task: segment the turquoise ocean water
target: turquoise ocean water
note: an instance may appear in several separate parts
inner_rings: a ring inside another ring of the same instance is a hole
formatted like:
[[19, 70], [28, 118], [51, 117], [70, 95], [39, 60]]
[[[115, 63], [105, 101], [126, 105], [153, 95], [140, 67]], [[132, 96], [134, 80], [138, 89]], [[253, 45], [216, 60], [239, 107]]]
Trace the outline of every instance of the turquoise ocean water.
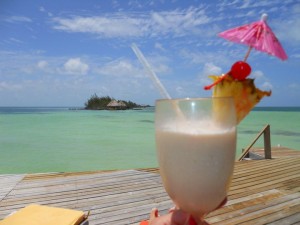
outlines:
[[[111, 111], [68, 110], [68, 108], [0, 107], [0, 173], [24, 173], [47, 172], [60, 172], [141, 168], [157, 166], [154, 138], [154, 108], [148, 108], [141, 110]], [[280, 145], [294, 149], [300, 150], [300, 107], [269, 107], [265, 108], [255, 108], [238, 127], [237, 155], [241, 154], [241, 149], [247, 147], [266, 123], [271, 125], [271, 136], [272, 146]], [[255, 146], [259, 147], [263, 146], [262, 137]]]

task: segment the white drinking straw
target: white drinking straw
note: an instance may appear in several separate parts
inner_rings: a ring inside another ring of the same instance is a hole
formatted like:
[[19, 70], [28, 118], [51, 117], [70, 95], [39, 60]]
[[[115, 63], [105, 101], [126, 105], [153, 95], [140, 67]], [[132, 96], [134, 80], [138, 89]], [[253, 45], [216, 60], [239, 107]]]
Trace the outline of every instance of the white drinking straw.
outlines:
[[[171, 99], [170, 95], [169, 94], [158, 78], [155, 73], [152, 69], [150, 65], [142, 53], [136, 45], [134, 42], [131, 46], [134, 52], [139, 60], [143, 65], [148, 73], [149, 77], [150, 77], [162, 96], [167, 99]], [[182, 112], [176, 103], [172, 101], [172, 105], [178, 116], [178, 119], [182, 120], [186, 119], [185, 118]]]
[[158, 89], [163, 98], [171, 99], [171, 98], [169, 94], [158, 78], [155, 73], [152, 69], [150, 65], [142, 53], [136, 45], [134, 42], [131, 46], [131, 47], [139, 60], [141, 62], [148, 73], [149, 76], [152, 80], [155, 85]]

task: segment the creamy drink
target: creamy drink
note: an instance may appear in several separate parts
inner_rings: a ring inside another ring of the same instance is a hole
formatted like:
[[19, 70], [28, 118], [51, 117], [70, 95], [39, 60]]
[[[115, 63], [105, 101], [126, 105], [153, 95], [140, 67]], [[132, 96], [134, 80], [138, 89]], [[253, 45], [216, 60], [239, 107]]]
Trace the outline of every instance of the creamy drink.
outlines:
[[235, 158], [236, 140], [236, 132], [234, 128], [228, 131], [217, 132], [206, 130], [202, 132], [180, 131], [156, 130], [156, 136], [157, 152], [161, 175], [166, 190], [176, 205], [180, 207], [181, 209], [194, 215], [206, 214], [217, 208], [227, 195], [227, 193], [233, 170], [233, 163]]
[[233, 98], [203, 98], [201, 99], [186, 99], [160, 100], [156, 102], [155, 125], [157, 157], [164, 186], [171, 199], [173, 200], [177, 207], [190, 214], [201, 224], [205, 215], [214, 210], [226, 199], [232, 175], [234, 165], [236, 146], [236, 117]]

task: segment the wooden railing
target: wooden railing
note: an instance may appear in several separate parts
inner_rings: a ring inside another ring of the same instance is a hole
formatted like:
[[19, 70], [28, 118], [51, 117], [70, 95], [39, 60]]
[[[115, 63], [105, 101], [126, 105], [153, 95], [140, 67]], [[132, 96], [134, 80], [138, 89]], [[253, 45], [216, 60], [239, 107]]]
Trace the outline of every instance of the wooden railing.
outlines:
[[240, 161], [244, 159], [249, 153], [249, 152], [252, 147], [261, 136], [263, 133], [264, 135], [264, 149], [265, 159], [270, 159], [272, 158], [271, 153], [271, 143], [270, 130], [270, 126], [268, 123], [258, 134], [256, 137], [248, 147], [246, 148], [238, 159], [238, 161]]

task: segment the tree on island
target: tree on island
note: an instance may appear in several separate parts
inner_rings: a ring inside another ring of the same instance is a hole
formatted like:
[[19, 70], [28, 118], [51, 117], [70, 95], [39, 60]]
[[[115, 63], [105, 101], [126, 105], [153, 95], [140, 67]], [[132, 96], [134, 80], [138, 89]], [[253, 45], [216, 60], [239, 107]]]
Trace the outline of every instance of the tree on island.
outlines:
[[110, 108], [106, 106], [110, 103], [110, 102], [114, 100], [116, 101], [125, 103], [126, 106], [125, 109], [129, 109], [146, 107], [135, 103], [131, 101], [119, 100], [117, 100], [108, 96], [102, 97], [98, 97], [96, 93], [89, 98], [85, 104], [85, 109], [94, 110], [105, 110]]
[[98, 110], [102, 109], [106, 109], [107, 105], [113, 100], [111, 97], [107, 96], [103, 97], [99, 97], [95, 94], [91, 96], [85, 104], [85, 109]]

